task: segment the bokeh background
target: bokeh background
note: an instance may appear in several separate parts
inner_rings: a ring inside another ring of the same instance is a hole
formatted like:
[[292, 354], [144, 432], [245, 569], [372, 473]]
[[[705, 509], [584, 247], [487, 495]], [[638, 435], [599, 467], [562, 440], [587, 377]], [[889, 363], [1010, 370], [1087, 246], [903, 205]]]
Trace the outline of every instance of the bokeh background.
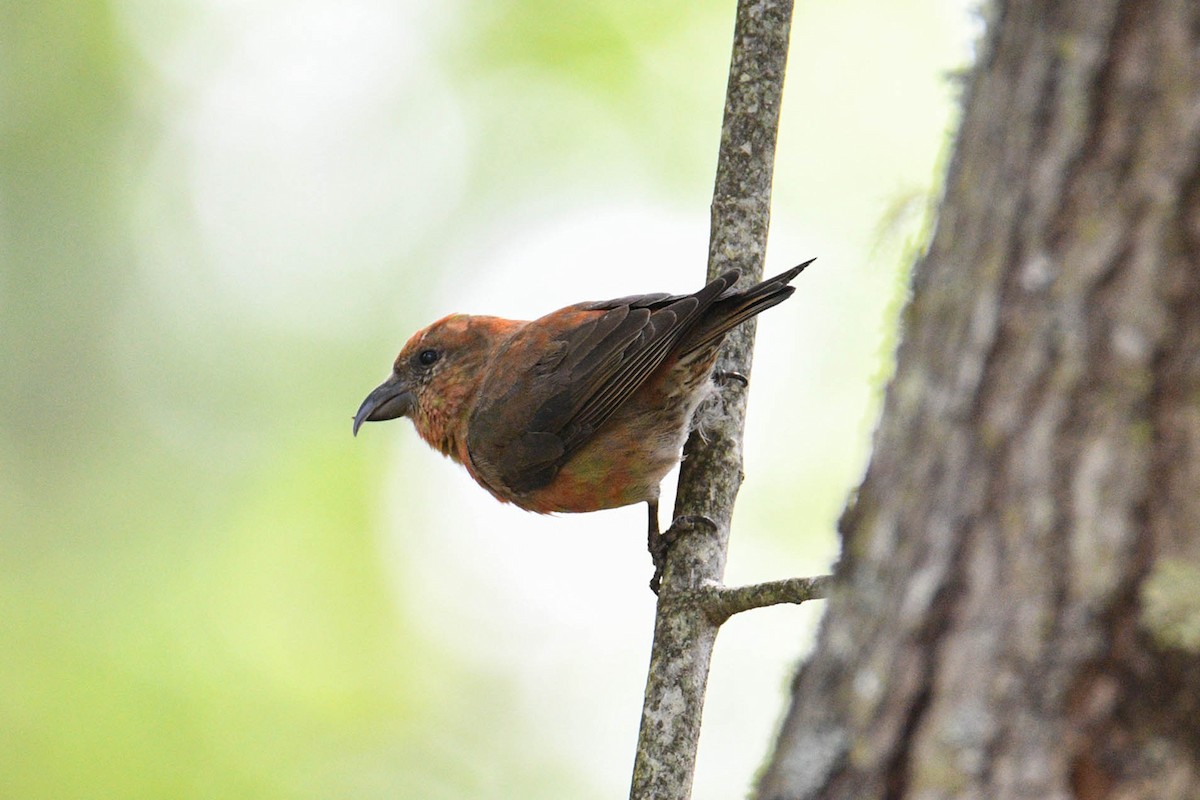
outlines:
[[[616, 798], [627, 792], [653, 619], [642, 507], [547, 519], [497, 505], [456, 467], [424, 448], [404, 420], [350, 434], [350, 417], [411, 331], [452, 310], [529, 317], [580, 300], [701, 285], [734, 0], [412, 2], [388, 0], [2, 0], [0, 29], [0, 798]], [[864, 462], [910, 256], [920, 241], [958, 100], [952, 72], [967, 63], [977, 24], [965, 0], [798, 2], [780, 141], [768, 271], [818, 255], [792, 300], [762, 318], [729, 580], [743, 582], [824, 572], [835, 556], [834, 521]], [[764, 609], [731, 621], [718, 643], [695, 785], [698, 800], [743, 796], [772, 741], [791, 673], [810, 642], [819, 607]]]

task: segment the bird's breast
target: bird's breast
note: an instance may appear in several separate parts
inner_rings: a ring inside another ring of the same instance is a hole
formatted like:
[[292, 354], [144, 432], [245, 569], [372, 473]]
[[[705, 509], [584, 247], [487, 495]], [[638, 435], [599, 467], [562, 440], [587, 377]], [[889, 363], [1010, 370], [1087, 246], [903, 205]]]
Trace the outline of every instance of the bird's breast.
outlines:
[[565, 463], [550, 483], [514, 501], [523, 507], [538, 512], [586, 512], [623, 506], [658, 499], [660, 482], [679, 462], [695, 410], [711, 386], [705, 373], [702, 381], [688, 380], [685, 392], [677, 394], [673, 391], [682, 387], [673, 383], [646, 387], [602, 426], [592, 438]]

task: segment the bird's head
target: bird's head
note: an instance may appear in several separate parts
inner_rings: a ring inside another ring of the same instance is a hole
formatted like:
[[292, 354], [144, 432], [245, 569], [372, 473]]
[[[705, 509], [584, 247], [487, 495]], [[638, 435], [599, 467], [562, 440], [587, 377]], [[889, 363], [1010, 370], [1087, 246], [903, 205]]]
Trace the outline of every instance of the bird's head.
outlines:
[[354, 418], [353, 429], [355, 435], [364, 422], [389, 420], [404, 416], [410, 417], [423, 438], [442, 452], [453, 455], [453, 446], [460, 423], [464, 426], [470, 400], [477, 390], [489, 360], [497, 348], [518, 323], [497, 318], [455, 314], [440, 320], [413, 335], [396, 357], [391, 376], [366, 397]]

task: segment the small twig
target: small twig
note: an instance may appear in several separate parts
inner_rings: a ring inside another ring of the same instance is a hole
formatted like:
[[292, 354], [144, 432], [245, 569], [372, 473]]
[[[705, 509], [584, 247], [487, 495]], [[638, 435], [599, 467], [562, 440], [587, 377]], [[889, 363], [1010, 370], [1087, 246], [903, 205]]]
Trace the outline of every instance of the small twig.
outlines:
[[704, 590], [699, 601], [714, 625], [721, 625], [733, 615], [745, 611], [777, 604], [800, 604], [810, 600], [826, 598], [832, 585], [832, 576], [825, 575], [808, 578], [794, 578], [737, 587], [712, 586]]

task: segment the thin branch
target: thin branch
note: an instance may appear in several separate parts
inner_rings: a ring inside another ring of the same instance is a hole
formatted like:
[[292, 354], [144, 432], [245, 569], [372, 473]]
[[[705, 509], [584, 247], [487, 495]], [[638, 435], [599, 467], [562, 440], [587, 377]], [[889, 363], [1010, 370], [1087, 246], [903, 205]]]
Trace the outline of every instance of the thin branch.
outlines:
[[[727, 381], [709, 408], [702, 410], [704, 438], [693, 434], [687, 443], [679, 481], [673, 529], [692, 528], [688, 534], [677, 537], [668, 554], [658, 602], [654, 637], [630, 797], [634, 800], [686, 800], [690, 797], [708, 672], [718, 626], [697, 598], [697, 590], [722, 583], [731, 517], [742, 474], [742, 440], [747, 392], [739, 382]], [[792, 0], [739, 0], [713, 199], [708, 271], [709, 280], [731, 268], [740, 268], [746, 286], [762, 277], [768, 227], [775, 147], [792, 12]], [[716, 365], [716, 371], [750, 376], [755, 325], [752, 321], [729, 333]]]
[[702, 593], [701, 604], [712, 622], [719, 626], [735, 614], [750, 610], [778, 604], [799, 604], [812, 600], [826, 598], [832, 585], [833, 576], [826, 575], [808, 578], [794, 578], [737, 587], [714, 586]]

